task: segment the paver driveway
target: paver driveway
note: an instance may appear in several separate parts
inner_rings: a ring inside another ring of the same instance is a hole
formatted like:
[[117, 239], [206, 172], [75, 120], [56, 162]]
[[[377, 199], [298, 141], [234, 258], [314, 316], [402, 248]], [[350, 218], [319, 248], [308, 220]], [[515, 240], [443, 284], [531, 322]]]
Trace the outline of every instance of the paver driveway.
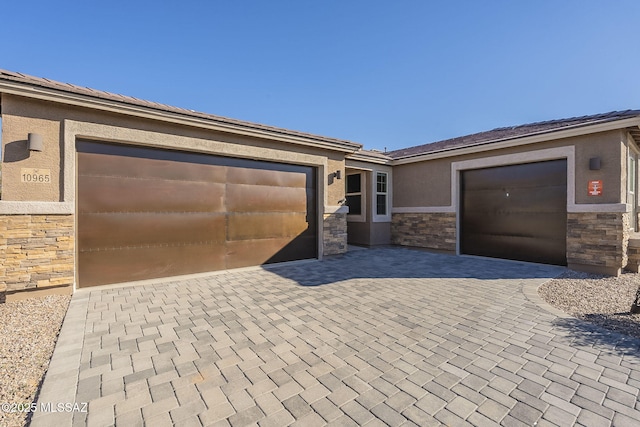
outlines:
[[640, 340], [628, 339], [549, 310], [536, 296], [535, 287], [562, 271], [556, 267], [436, 254], [400, 248], [387, 248], [352, 252], [323, 261], [231, 272], [142, 286], [80, 291], [75, 294], [38, 402], [88, 402], [88, 412], [35, 413], [33, 425], [151, 426], [250, 425], [428, 425], [583, 426], [639, 425]]

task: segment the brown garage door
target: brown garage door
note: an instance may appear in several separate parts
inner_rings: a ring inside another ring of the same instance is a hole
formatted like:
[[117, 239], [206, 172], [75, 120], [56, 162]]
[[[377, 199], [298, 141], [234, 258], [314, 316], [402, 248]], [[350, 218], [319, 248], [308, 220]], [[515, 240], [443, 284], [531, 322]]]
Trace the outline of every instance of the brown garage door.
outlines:
[[566, 265], [567, 189], [567, 178], [566, 159], [518, 165], [513, 165], [466, 171], [462, 172], [461, 223], [460, 249], [462, 253], [475, 255], [560, 265]]
[[78, 283], [82, 287], [201, 272], [317, 257], [316, 175], [315, 168], [174, 151], [79, 141], [77, 145], [78, 185]]

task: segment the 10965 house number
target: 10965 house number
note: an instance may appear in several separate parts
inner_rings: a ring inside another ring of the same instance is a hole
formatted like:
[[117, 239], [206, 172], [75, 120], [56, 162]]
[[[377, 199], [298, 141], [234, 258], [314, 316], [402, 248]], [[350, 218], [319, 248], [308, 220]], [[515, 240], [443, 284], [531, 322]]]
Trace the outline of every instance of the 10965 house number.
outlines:
[[26, 168], [21, 168], [21, 182], [26, 183], [40, 183], [45, 184], [51, 182], [51, 176], [50, 169]]

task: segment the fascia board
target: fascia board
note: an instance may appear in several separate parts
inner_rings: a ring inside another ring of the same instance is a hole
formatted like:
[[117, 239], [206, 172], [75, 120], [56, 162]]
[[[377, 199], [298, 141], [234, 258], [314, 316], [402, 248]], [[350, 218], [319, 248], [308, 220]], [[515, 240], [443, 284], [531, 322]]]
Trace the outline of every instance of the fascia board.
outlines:
[[396, 159], [391, 162], [392, 166], [431, 160], [502, 149], [572, 137], [579, 136], [640, 125], [640, 117], [631, 118], [568, 129], [537, 134], [504, 140], [489, 141], [463, 147], [447, 149], [435, 152], [404, 158]]
[[359, 161], [363, 162], [370, 163], [385, 165], [390, 164], [392, 160], [390, 159], [384, 159], [377, 157], [368, 156], [368, 155], [356, 152], [348, 155], [346, 157], [347, 160]]
[[271, 131], [232, 123], [214, 122], [205, 118], [191, 117], [186, 113], [182, 114], [174, 112], [154, 110], [150, 107], [139, 106], [77, 94], [61, 92], [54, 90], [4, 82], [0, 82], [0, 93], [2, 93], [77, 106], [166, 122], [196, 127], [222, 132], [254, 137], [341, 152], [352, 153], [362, 148], [361, 144], [344, 141], [329, 141], [287, 133], [284, 129], [280, 132], [275, 130]]

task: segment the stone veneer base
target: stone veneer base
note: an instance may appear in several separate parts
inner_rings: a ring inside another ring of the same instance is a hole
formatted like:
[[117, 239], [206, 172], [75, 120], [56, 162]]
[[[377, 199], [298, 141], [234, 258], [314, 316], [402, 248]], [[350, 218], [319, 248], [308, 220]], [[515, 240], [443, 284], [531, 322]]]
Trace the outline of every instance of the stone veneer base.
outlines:
[[629, 271], [636, 273], [640, 273], [640, 234], [636, 233], [629, 239], [627, 255], [628, 253], [628, 260], [627, 265], [625, 268]]
[[331, 214], [325, 214], [323, 224], [323, 255], [334, 255], [346, 253], [348, 248], [347, 241], [347, 213], [333, 213]]
[[[50, 288], [72, 287], [74, 279], [74, 215], [51, 215], [47, 214], [37, 215], [0, 215], [0, 293], [7, 293], [7, 298], [16, 291]], [[63, 294], [67, 290], [58, 290]]]
[[450, 252], [456, 252], [456, 213], [395, 213], [392, 215], [391, 234], [391, 238], [392, 244], [407, 246], [427, 248]]
[[617, 276], [627, 264], [628, 260], [627, 252], [629, 236], [629, 214], [616, 212], [610, 213], [584, 212], [580, 213], [567, 213], [567, 260], [569, 268], [590, 272]]

